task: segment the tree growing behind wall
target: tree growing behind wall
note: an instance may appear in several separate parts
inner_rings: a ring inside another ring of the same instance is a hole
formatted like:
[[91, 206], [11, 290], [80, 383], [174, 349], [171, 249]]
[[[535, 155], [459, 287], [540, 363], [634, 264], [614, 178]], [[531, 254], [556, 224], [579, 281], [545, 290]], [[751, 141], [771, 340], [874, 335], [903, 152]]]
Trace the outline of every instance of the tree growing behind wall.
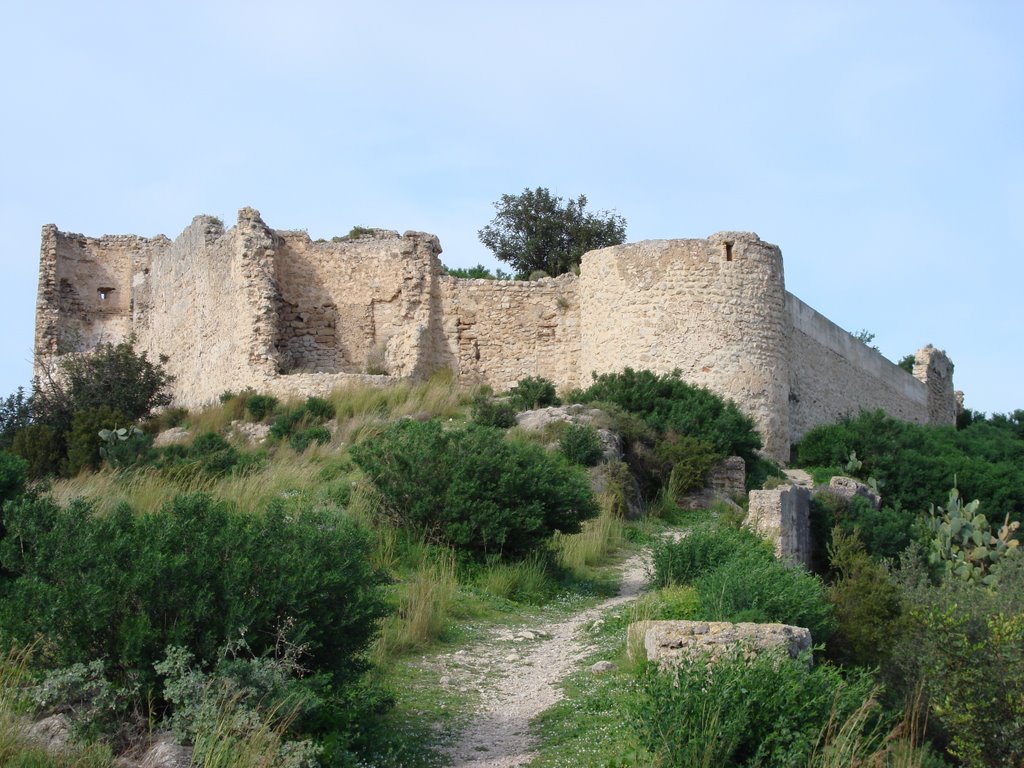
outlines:
[[496, 214], [493, 220], [478, 233], [481, 241], [498, 259], [511, 265], [520, 280], [539, 270], [553, 277], [568, 272], [579, 265], [583, 254], [594, 249], [624, 243], [626, 222], [622, 216], [609, 211], [586, 212], [587, 198], [583, 195], [564, 203], [562, 198], [551, 194], [546, 188], [539, 187], [534, 190], [526, 189], [519, 195], [503, 195], [495, 204]]

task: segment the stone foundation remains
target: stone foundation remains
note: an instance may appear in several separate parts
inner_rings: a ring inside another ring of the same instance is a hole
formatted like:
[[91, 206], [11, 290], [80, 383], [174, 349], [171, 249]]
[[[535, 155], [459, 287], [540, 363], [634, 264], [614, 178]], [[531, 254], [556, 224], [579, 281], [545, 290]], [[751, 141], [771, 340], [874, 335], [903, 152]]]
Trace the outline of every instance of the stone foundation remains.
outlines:
[[790, 448], [811, 427], [863, 409], [881, 408], [896, 417], [921, 423], [953, 424], [957, 413], [949, 359], [930, 345], [919, 352], [911, 376], [785, 291], [781, 250], [750, 233], [722, 232], [705, 239], [647, 241], [596, 250], [584, 256], [579, 274], [530, 282], [456, 279], [444, 273], [437, 237], [424, 233], [375, 230], [361, 236], [313, 242], [304, 232], [272, 230], [252, 208], [243, 208], [231, 230], [214, 217], [200, 216], [173, 241], [165, 237], [108, 236], [93, 238], [43, 227], [35, 340], [36, 370], [55, 355], [135, 336], [140, 349], [168, 356], [178, 405], [194, 407], [215, 401], [221, 392], [249, 387], [281, 396], [319, 394], [355, 378], [383, 383], [398, 378], [422, 378], [441, 368], [451, 369], [462, 386], [488, 384], [500, 393], [526, 376], [544, 376], [563, 388], [587, 386], [592, 374], [644, 368], [665, 374], [679, 369], [684, 379], [734, 400], [758, 424], [769, 457], [788, 461]]

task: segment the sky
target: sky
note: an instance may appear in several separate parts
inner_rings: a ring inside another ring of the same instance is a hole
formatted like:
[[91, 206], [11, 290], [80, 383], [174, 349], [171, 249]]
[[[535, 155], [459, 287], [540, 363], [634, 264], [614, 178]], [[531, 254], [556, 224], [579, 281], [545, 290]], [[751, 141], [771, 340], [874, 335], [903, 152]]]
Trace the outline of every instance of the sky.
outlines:
[[561, 1], [480, 2], [219, 1], [139, 2], [0, 0], [4, 42], [0, 49], [0, 313], [0, 398], [30, 381], [40, 230], [48, 222], [73, 233], [177, 236], [198, 213], [220, 216], [230, 227], [240, 207], [255, 206], [271, 228], [307, 230], [313, 239], [347, 233], [354, 225], [436, 233], [448, 266], [499, 265], [476, 237], [502, 195], [542, 186], [565, 198], [586, 194], [590, 209], [615, 211], [627, 220], [627, 240], [704, 237], [721, 230], [752, 231], [783, 249], [787, 289], [849, 331], [868, 330], [883, 354], [895, 361], [929, 342], [949, 352], [968, 407], [990, 413], [1023, 408], [1024, 357], [1019, 348], [1024, 276], [1024, 2], [901, 2]]

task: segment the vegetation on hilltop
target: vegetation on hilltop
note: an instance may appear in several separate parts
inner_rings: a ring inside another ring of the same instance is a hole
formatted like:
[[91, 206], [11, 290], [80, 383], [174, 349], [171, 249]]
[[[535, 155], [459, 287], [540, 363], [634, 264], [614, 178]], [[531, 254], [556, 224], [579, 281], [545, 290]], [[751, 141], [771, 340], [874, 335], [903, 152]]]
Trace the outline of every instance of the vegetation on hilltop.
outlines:
[[[569, 679], [566, 699], [542, 717], [540, 766], [583, 760], [606, 766], [943, 766], [1014, 768], [1024, 757], [1024, 569], [1012, 519], [1020, 510], [1022, 419], [977, 416], [961, 430], [906, 425], [873, 413], [810, 432], [797, 453], [819, 475], [838, 468], [880, 480], [888, 509], [818, 496], [821, 572], [783, 566], [724, 502], [707, 512], [683, 513], [674, 503], [720, 457], [739, 453], [763, 476], [757, 431], [735, 406], [674, 376], [631, 370], [596, 378], [585, 391], [561, 393], [541, 378], [524, 379], [510, 393], [459, 393], [449, 376], [381, 389], [352, 385], [326, 397], [287, 402], [253, 391], [224, 394], [219, 404], [196, 414], [85, 396], [58, 419], [44, 412], [46, 400], [15, 393], [0, 411], [0, 617], [0, 764], [100, 766], [159, 726], [195, 748], [196, 765], [260, 765], [419, 768], [440, 765], [436, 735], [469, 714], [469, 694], [425, 687], [422, 661], [433, 645], [456, 643], [488, 622], [521, 621], [542, 606], [554, 613], [608, 588], [600, 566], [628, 540], [654, 544], [654, 591], [594, 623], [595, 659], [614, 660], [612, 672]], [[712, 666], [700, 657], [668, 676], [629, 656], [628, 624], [662, 618], [795, 623], [812, 629], [816, 665], [740, 651]], [[593, 425], [566, 425], [534, 435], [508, 428], [516, 410], [560, 402], [584, 402], [604, 412]], [[24, 717], [55, 713], [69, 717], [76, 743], [61, 759], [36, 750], [24, 740]], [[627, 460], [598, 468], [606, 483], [595, 499], [581, 465], [603, 460], [595, 426], [620, 435]], [[39, 428], [66, 423], [59, 458], [41, 462]], [[645, 493], [646, 516], [625, 522], [623, 498], [636, 481]], [[230, 425], [239, 418], [261, 423], [269, 437], [256, 449]], [[155, 449], [150, 434], [174, 424], [189, 430], [185, 443]], [[158, 385], [161, 367], [145, 368], [133, 352], [120, 360], [139, 379]], [[691, 529], [681, 540], [662, 540], [659, 516]], [[965, 496], [948, 494], [954, 476]]]

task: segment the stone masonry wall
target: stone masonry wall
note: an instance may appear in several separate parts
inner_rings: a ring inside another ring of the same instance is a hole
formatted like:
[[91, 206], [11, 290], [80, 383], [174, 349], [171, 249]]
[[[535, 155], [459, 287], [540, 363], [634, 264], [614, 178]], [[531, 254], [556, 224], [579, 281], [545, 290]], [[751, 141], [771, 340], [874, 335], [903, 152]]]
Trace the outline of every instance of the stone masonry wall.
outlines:
[[527, 376], [541, 376], [551, 380], [561, 389], [576, 385], [579, 378], [580, 322], [579, 280], [571, 274], [556, 278], [546, 278], [535, 282], [455, 279], [450, 277], [442, 277], [440, 289], [444, 327], [445, 356], [455, 370], [459, 381], [467, 385], [488, 384], [498, 392], [505, 391]]
[[82, 350], [135, 333], [141, 350], [168, 355], [177, 404], [193, 407], [214, 401], [221, 392], [251, 387], [285, 396], [319, 393], [353, 380], [387, 381], [425, 377], [438, 368], [453, 369], [461, 386], [489, 385], [501, 393], [526, 376], [545, 376], [562, 389], [590, 384], [591, 373], [617, 372], [627, 367], [665, 373], [678, 369], [684, 379], [732, 399], [756, 421], [769, 457], [786, 461], [791, 443], [812, 426], [863, 408], [881, 408], [905, 420], [951, 423], [955, 418], [951, 363], [940, 350], [924, 349], [912, 378], [785, 291], [781, 251], [750, 233], [722, 232], [705, 239], [648, 241], [592, 251], [584, 256], [579, 277], [568, 275], [531, 282], [456, 279], [443, 273], [437, 237], [425, 233], [376, 230], [364, 236], [313, 242], [305, 232], [271, 230], [253, 208], [243, 208], [229, 231], [214, 217], [198, 216], [178, 238], [121, 236], [90, 238], [43, 227], [36, 329], [36, 368], [71, 340]]
[[925, 385], [788, 292], [786, 305], [791, 322], [789, 380], [789, 418], [791, 442], [796, 443], [812, 426], [835, 421], [848, 414], [855, 415], [861, 410], [882, 409], [896, 418], [919, 423], [928, 422], [927, 389]]
[[613, 372], [629, 367], [667, 373], [679, 368], [685, 381], [704, 386], [735, 401], [756, 423], [765, 440], [765, 451], [774, 458], [786, 460], [789, 451], [787, 353], [784, 280], [780, 250], [750, 233], [725, 232], [703, 240], [662, 240], [610, 247], [585, 254], [580, 275], [582, 343], [579, 385], [588, 385], [591, 372]]

